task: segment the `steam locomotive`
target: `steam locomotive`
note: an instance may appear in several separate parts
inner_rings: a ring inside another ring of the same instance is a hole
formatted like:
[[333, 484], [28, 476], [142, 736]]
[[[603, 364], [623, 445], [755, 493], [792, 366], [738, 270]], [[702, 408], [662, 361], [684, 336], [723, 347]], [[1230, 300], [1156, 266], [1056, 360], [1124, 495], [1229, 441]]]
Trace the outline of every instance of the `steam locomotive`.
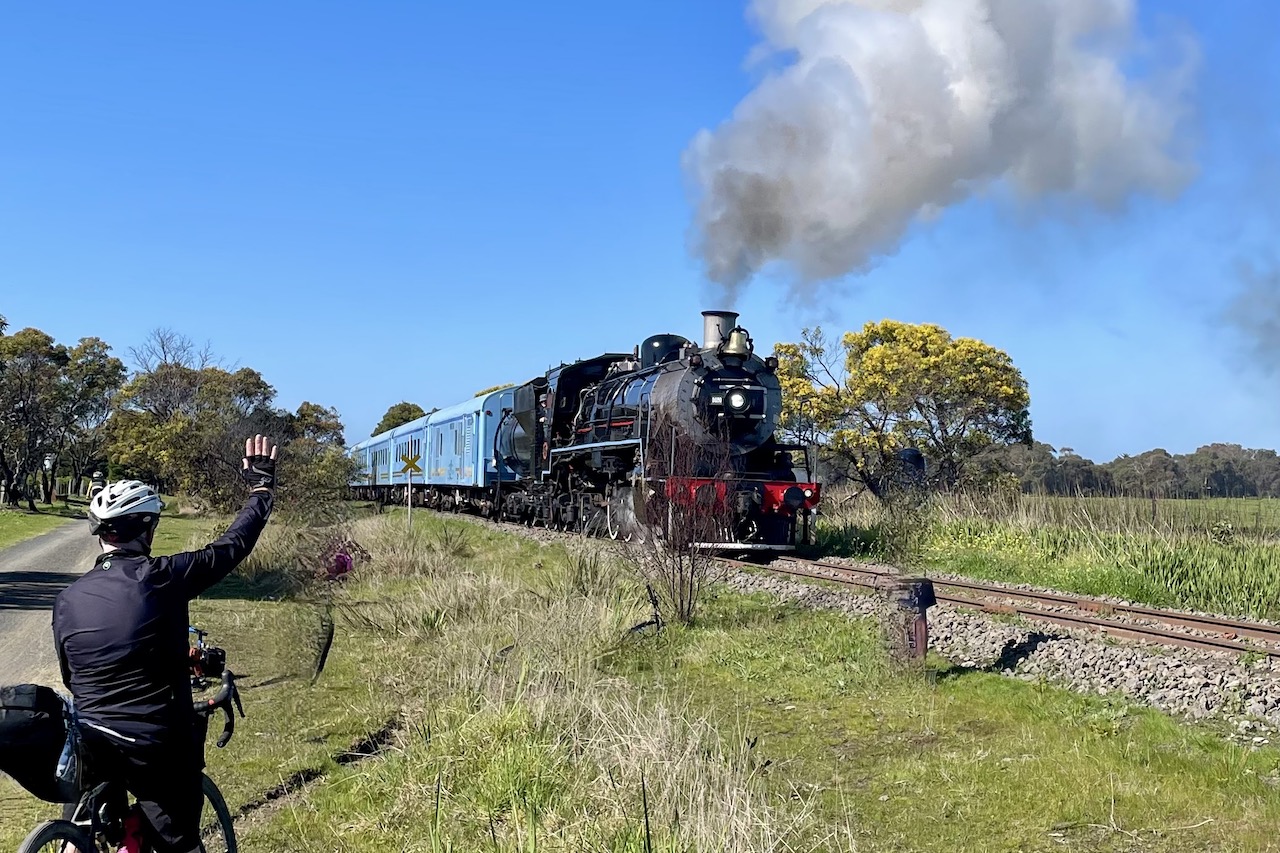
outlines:
[[[671, 518], [700, 508], [715, 522], [699, 532], [700, 546], [784, 551], [807, 539], [822, 489], [812, 479], [805, 447], [780, 443], [775, 436], [782, 401], [776, 358], [756, 356], [752, 339], [732, 311], [705, 311], [701, 345], [675, 334], [652, 335], [630, 353], [611, 353], [559, 366], [517, 387], [503, 389], [411, 422], [351, 448], [362, 474], [351, 485], [356, 497], [402, 502], [409, 500], [435, 508], [476, 511], [483, 515], [627, 539], [672, 535]], [[427, 464], [419, 477], [405, 460], [420, 460], [425, 450]]]

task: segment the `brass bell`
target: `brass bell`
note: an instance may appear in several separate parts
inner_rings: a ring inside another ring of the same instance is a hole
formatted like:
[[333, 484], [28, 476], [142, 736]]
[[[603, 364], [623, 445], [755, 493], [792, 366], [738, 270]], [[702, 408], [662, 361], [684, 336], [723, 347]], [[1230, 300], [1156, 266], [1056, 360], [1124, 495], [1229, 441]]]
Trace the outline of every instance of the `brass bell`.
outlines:
[[721, 351], [721, 355], [726, 355], [746, 357], [750, 355], [752, 351], [752, 347], [750, 341], [745, 332], [739, 328], [735, 328], [730, 334], [726, 343]]

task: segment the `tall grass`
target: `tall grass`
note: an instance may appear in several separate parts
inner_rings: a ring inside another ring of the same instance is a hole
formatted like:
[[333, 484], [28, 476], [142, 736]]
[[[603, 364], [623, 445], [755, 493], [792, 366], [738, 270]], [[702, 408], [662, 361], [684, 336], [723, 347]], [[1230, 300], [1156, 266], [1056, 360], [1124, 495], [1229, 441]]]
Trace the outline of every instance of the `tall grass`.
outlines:
[[845, 553], [962, 572], [991, 579], [1040, 584], [1090, 594], [1117, 596], [1158, 606], [1182, 607], [1252, 617], [1280, 618], [1280, 547], [1269, 506], [1235, 507], [1228, 501], [1206, 501], [1206, 507], [1188, 507], [1194, 501], [1154, 501], [1141, 499], [941, 495], [905, 516], [879, 504], [872, 497], [835, 495], [824, 502], [827, 513], [819, 529], [819, 545], [829, 553]]
[[629, 628], [648, 617], [648, 605], [630, 569], [591, 544], [545, 547], [487, 534], [479, 528], [429, 519], [408, 534], [400, 518], [359, 521], [352, 533], [373, 552], [357, 595], [335, 605], [340, 632], [359, 632], [376, 640], [379, 671], [404, 708], [402, 731], [376, 774], [362, 772], [313, 792], [290, 830], [302, 833], [308, 849], [399, 849], [405, 838], [428, 836], [426, 849], [441, 850], [735, 850], [782, 851], [805, 823], [807, 811], [791, 802], [775, 802], [753, 778], [755, 767], [741, 732], [722, 732], [668, 694], [641, 692], [631, 680], [611, 675], [607, 663], [630, 641]]

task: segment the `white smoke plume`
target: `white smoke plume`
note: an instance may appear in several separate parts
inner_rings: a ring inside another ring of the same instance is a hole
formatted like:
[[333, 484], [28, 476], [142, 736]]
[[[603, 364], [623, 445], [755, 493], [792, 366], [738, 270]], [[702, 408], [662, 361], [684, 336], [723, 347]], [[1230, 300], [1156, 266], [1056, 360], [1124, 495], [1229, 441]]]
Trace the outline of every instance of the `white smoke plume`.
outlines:
[[[1190, 41], [1178, 39], [1176, 59], [1152, 64], [1150, 46], [1135, 38], [1135, 9], [1132, 0], [752, 0], [751, 12], [766, 39], [757, 56], [790, 62], [766, 76], [716, 131], [700, 131], [683, 157], [697, 197], [694, 239], [708, 277], [733, 289], [772, 262], [780, 262], [803, 284], [864, 270], [877, 256], [893, 251], [913, 221], [927, 217], [996, 183], [1008, 185], [1024, 200], [1064, 194], [1116, 209], [1135, 191], [1174, 195], [1194, 172], [1180, 145], [1195, 57]], [[1142, 73], [1125, 74], [1131, 63], [1141, 63]]]

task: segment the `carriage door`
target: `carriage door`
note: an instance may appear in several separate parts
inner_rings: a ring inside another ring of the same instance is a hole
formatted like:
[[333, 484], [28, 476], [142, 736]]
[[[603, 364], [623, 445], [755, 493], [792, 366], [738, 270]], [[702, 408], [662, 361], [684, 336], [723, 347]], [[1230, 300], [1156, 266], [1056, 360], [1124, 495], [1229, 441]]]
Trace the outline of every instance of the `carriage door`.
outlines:
[[476, 420], [475, 415], [468, 415], [465, 420], [464, 432], [464, 477], [469, 483], [473, 483], [475, 479], [475, 448], [473, 440], [474, 427]]

